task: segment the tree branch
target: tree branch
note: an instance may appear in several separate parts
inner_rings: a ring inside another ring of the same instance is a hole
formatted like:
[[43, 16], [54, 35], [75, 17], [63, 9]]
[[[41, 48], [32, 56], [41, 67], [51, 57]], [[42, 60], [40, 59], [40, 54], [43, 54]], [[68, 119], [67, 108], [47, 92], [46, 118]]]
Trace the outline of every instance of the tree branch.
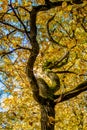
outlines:
[[16, 17], [23, 27], [28, 38], [30, 39], [30, 37], [26, 28], [27, 28], [22, 21], [21, 18], [19, 18], [13, 6], [12, 5], [11, 1], [10, 0], [10, 5], [9, 5], [14, 13]]
[[81, 0], [73, 0], [73, 3], [78, 4], [82, 4], [84, 2]]
[[24, 10], [30, 14], [30, 11], [26, 8], [22, 6], [18, 6], [15, 8], [20, 8]]
[[55, 73], [63, 74], [64, 73], [75, 74], [76, 75], [78, 74], [72, 71], [64, 70], [66, 71], [56, 71]]
[[14, 29], [14, 30], [10, 32], [7, 34], [7, 39], [9, 36], [10, 35], [15, 32], [16, 32], [16, 29]]
[[87, 32], [87, 30], [86, 25], [85, 27], [83, 23], [81, 23], [81, 25], [85, 32]]
[[63, 94], [60, 102], [62, 102], [70, 99], [77, 96], [82, 92], [87, 91], [87, 81], [84, 81], [84, 82], [80, 84], [74, 89], [70, 91]]
[[[69, 51], [67, 51], [59, 60], [54, 62], [55, 63], [50, 62], [50, 63], [43, 66], [43, 68], [50, 69], [56, 68], [58, 65], [59, 63], [60, 65], [60, 63], [62, 64], [58, 67], [61, 67], [67, 63], [69, 56]], [[65, 59], [66, 59], [65, 63], [63, 64], [61, 62]]]
[[70, 36], [69, 32], [67, 31], [61, 23], [57, 21], [57, 22], [62, 28], [66, 33], [68, 36], [68, 37], [72, 39], [73, 37], [74, 36]]
[[[27, 63], [26, 70], [27, 75], [32, 88], [34, 99], [38, 102], [42, 104], [43, 100], [46, 104], [46, 100], [43, 98], [39, 96], [39, 87], [37, 83], [37, 81], [34, 74], [33, 70], [34, 66], [34, 64], [39, 53], [39, 46], [36, 38], [37, 34], [36, 20], [37, 14], [38, 12], [48, 10], [54, 8], [58, 6], [61, 6], [63, 2], [64, 1], [52, 2], [48, 1], [50, 0], [45, 0], [45, 5], [33, 6], [31, 11], [30, 14], [30, 41], [32, 45], [32, 50]], [[53, 67], [62, 61], [67, 58], [68, 59], [69, 52], [68, 52], [54, 64], [53, 63]], [[67, 5], [72, 5], [72, 4], [71, 2], [67, 2]]]
[[29, 50], [29, 51], [33, 50], [25, 47], [23, 47], [20, 46], [16, 48], [11, 51], [7, 52], [3, 52], [2, 54], [4, 54], [0, 57], [2, 58], [7, 55], [12, 53], [17, 50], [22, 49]]
[[[59, 41], [55, 41], [51, 35], [49, 28], [49, 23], [54, 19], [55, 15], [53, 16], [48, 20], [47, 25], [47, 30], [50, 40], [51, 41], [55, 44], [56, 44], [62, 47], [67, 47], [67, 46], [59, 44], [60, 39], [61, 40], [60, 38]], [[62, 37], [61, 36], [61, 38], [62, 38]]]
[[25, 30], [20, 29], [13, 25], [4, 21], [1, 21], [0, 19], [0, 23], [11, 27], [14, 28], [14, 29], [19, 31], [20, 32], [25, 33]]
[[[49, 7], [47, 8], [53, 8], [59, 6], [61, 6], [63, 2], [64, 1], [52, 2], [49, 0], [45, 0], [45, 4]], [[78, 4], [82, 4], [84, 2], [81, 0], [72, 0], [72, 2], [68, 1], [67, 0], [67, 5]]]

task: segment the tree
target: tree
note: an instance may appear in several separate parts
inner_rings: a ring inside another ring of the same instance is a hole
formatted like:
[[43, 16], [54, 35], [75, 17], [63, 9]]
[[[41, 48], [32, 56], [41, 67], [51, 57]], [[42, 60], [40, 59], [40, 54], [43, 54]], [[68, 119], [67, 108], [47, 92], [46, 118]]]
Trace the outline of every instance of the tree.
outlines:
[[[21, 79], [22, 79], [26, 86], [28, 86], [28, 80], [30, 85], [32, 89], [34, 99], [39, 104], [41, 112], [41, 130], [54, 130], [55, 122], [55, 108], [56, 104], [66, 101], [74, 97], [87, 90], [87, 73], [86, 75], [87, 67], [87, 62], [86, 58], [87, 54], [86, 48], [87, 48], [86, 42], [87, 38], [86, 34], [87, 30], [86, 26], [87, 22], [87, 16], [86, 11], [87, 3], [85, 0], [61, 1], [38, 0], [37, 3], [32, 3], [32, 1], [26, 2], [28, 1], [15, 1], [15, 3], [11, 0], [8, 2], [3, 0], [1, 4], [2, 4], [1, 9], [0, 23], [1, 27], [0, 26], [1, 39], [0, 43], [2, 52], [1, 51], [2, 61], [4, 57], [4, 62], [8, 62], [9, 69], [7, 65], [5, 69], [0, 70], [3, 73], [5, 73], [4, 78], [11, 76], [15, 77], [15, 74], [18, 73]], [[42, 77], [39, 78], [38, 75], [35, 75], [38, 69], [40, 73], [40, 69], [39, 65], [41, 65], [42, 69], [41, 71], [48, 77], [49, 82], [47, 84], [47, 79]], [[13, 55], [13, 65], [17, 62], [17, 66], [14, 67], [14, 69], [18, 68], [21, 73], [18, 72], [12, 73], [13, 69], [12, 70], [10, 62], [12, 59]], [[26, 73], [29, 80], [23, 78], [23, 69], [26, 65]], [[12, 93], [11, 87], [12, 83], [4, 86], [11, 90], [9, 92]], [[67, 91], [67, 85], [70, 85], [70, 90]], [[61, 88], [63, 85], [62, 92], [57, 93]], [[16, 113], [13, 112], [13, 115], [16, 116]], [[20, 68], [17, 67], [21, 64]], [[73, 80], [68, 78], [72, 78], [73, 75]], [[8, 56], [9, 60], [6, 60]], [[6, 82], [9, 82], [8, 78]], [[41, 17], [43, 19], [40, 21]], [[4, 84], [3, 81], [0, 82]], [[50, 56], [50, 59], [47, 58]], [[12, 80], [14, 82], [12, 77], [11, 81]], [[23, 120], [23, 117], [20, 118]], [[47, 56], [43, 56], [47, 54]], [[75, 80], [75, 82], [71, 82]], [[72, 90], [72, 86], [74, 86], [73, 88]], [[22, 54], [22, 59], [21, 57]], [[22, 65], [21, 63], [22, 60]]]

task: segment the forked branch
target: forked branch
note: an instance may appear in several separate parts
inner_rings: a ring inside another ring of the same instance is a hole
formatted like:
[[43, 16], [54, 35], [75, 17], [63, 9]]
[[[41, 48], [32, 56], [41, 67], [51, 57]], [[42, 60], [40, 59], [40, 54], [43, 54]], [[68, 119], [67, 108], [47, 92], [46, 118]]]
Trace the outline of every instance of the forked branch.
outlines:
[[54, 19], [55, 15], [54, 15], [48, 20], [47, 25], [47, 31], [49, 36], [49, 40], [54, 44], [56, 44], [60, 46], [61, 47], [67, 47], [64, 45], [59, 44], [59, 42], [62, 38], [62, 35], [61, 38], [60, 37], [59, 41], [55, 41], [51, 35], [51, 33], [49, 27], [50, 22]]
[[9, 5], [14, 13], [16, 17], [23, 27], [28, 38], [30, 39], [30, 37], [28, 33], [27, 28], [21, 19], [17, 14], [14, 7], [13, 8], [12, 4], [11, 0], [10, 0], [10, 4]]
[[[63, 94], [62, 95], [60, 102], [66, 101], [72, 98], [77, 96], [81, 93], [85, 91], [87, 91], [87, 80], [77, 86], [76, 88]], [[59, 97], [61, 95], [58, 95], [58, 99]], [[56, 99], [56, 101], [57, 101], [57, 100]]]

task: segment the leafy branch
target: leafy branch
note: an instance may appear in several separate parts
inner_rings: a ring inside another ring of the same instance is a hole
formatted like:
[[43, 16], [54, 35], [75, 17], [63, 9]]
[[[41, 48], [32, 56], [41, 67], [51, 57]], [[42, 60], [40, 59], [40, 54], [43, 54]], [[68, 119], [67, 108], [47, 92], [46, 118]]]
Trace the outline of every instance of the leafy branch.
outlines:
[[[51, 9], [62, 5], [63, 1], [53, 2], [48, 1], [50, 0], [45, 0], [45, 5], [41, 5], [34, 7], [33, 6], [31, 12], [29, 12], [30, 14], [30, 33], [28, 32], [26, 27], [25, 25], [18, 15], [15, 8], [12, 5], [12, 0], [10, 0], [10, 4], [9, 5], [14, 13], [16, 17], [23, 27], [24, 30], [22, 30], [18, 28], [13, 25], [11, 25], [11, 24], [4, 21], [0, 20], [0, 24], [1, 23], [5, 25], [7, 25], [13, 28], [26, 34], [28, 38], [29, 39], [32, 46], [32, 51], [29, 49], [27, 50], [31, 51], [31, 52], [28, 59], [26, 70], [27, 75], [32, 88], [33, 93], [34, 97], [37, 102], [41, 103], [46, 100], [39, 96], [39, 87], [33, 71], [34, 64], [39, 53], [39, 46], [36, 38], [37, 34], [36, 20], [37, 14], [38, 12]], [[55, 67], [53, 66], [56, 66], [64, 60], [66, 59], [66, 62], [64, 63], [67, 63], [69, 55], [69, 51], [67, 52], [57, 61], [49, 66], [50, 68], [50, 69]], [[51, 36], [49, 29], [49, 22], [53, 19], [49, 20], [47, 24], [48, 24], [47, 27], [48, 32], [50, 39], [54, 41], [55, 44], [55, 41]], [[5, 55], [10, 54], [18, 49], [23, 49], [25, 48], [18, 47], [11, 51], [6, 53], [7, 54]], [[65, 93], [64, 95], [63, 93], [63, 97], [61, 101], [67, 99], [67, 96], [69, 96], [69, 93]], [[75, 0], [73, 0], [73, 3], [81, 4], [82, 3], [81, 0], [78, 2]], [[68, 0], [67, 5], [71, 5], [73, 4], [69, 1]], [[75, 93], [76, 90], [72, 90], [72, 93]], [[78, 91], [80, 91], [79, 88]], [[81, 90], [83, 91], [82, 88]], [[70, 92], [71, 94], [71, 91]]]
[[61, 41], [62, 37], [61, 37], [58, 42], [57, 40], [56, 42], [51, 35], [49, 27], [49, 23], [54, 19], [55, 15], [53, 16], [48, 20], [47, 25], [47, 31], [51, 42], [52, 40], [53, 44], [56, 44], [62, 47], [67, 47], [67, 46], [59, 44], [60, 39]]
[[23, 27], [28, 38], [30, 39], [30, 37], [27, 30], [27, 27], [26, 27], [21, 19], [22, 18], [19, 18], [13, 6], [12, 5], [12, 1], [10, 0], [10, 4], [9, 5], [14, 13], [16, 17]]
[[[67, 63], [68, 61], [69, 55], [69, 51], [67, 51], [59, 60], [52, 63], [53, 62], [49, 62], [47, 65], [46, 62], [44, 66], [43, 64], [43, 68], [50, 69], [56, 68], [58, 65], [60, 66], [58, 67], [61, 67]], [[65, 61], [63, 64], [62, 62], [64, 59]], [[61, 62], [61, 65], [59, 65], [60, 64]], [[65, 59], [66, 59], [67, 60], [65, 60]]]

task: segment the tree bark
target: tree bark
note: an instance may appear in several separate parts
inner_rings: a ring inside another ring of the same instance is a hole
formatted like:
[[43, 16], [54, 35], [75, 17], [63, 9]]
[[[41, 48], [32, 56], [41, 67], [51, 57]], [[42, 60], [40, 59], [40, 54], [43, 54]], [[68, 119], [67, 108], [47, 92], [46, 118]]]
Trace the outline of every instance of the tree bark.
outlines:
[[45, 105], [40, 105], [41, 111], [41, 130], [54, 130], [55, 122], [55, 106], [53, 102], [51, 102], [53, 101], [49, 102]]

